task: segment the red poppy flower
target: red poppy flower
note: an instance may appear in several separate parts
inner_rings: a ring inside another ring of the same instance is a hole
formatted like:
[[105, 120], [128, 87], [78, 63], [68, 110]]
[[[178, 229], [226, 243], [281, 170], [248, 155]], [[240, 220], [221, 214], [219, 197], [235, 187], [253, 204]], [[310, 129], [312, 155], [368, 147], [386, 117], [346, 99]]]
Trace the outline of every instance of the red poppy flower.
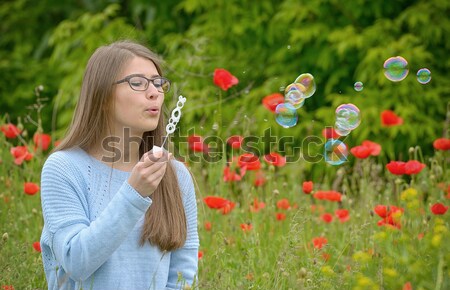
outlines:
[[219, 209], [224, 207], [232, 201], [230, 201], [221, 197], [212, 196], [208, 196], [204, 198], [204, 201], [209, 208], [215, 209]]
[[325, 213], [323, 214], [322, 214], [321, 218], [324, 222], [329, 223], [331, 223], [333, 219], [333, 216], [329, 213]]
[[33, 156], [34, 155], [29, 152], [27, 147], [25, 146], [18, 146], [10, 148], [10, 151], [12, 155], [15, 159], [14, 163], [17, 165], [21, 165], [23, 162], [24, 161], [28, 161], [32, 159]]
[[246, 166], [246, 169], [249, 170], [256, 170], [260, 169], [261, 165], [259, 158], [255, 155], [251, 153], [247, 153], [240, 155], [238, 159], [238, 163], [240, 167]]
[[250, 223], [242, 223], [240, 226], [243, 232], [249, 232], [252, 228], [252, 224]]
[[289, 207], [291, 207], [288, 199], [284, 198], [285, 199], [278, 200], [276, 205], [278, 209], [282, 209], [287, 210], [291, 208]]
[[239, 149], [241, 146], [244, 138], [241, 136], [237, 135], [233, 135], [227, 139], [227, 143], [234, 149]]
[[204, 226], [205, 230], [207, 231], [211, 231], [212, 227], [212, 226], [211, 222], [207, 221], [205, 221]]
[[362, 145], [370, 150], [370, 155], [374, 156], [378, 156], [380, 154], [381, 150], [381, 145], [377, 143], [368, 140], [364, 140], [362, 143]]
[[303, 181], [303, 185], [302, 188], [304, 193], [306, 194], [310, 194], [312, 192], [313, 188], [313, 182], [311, 181], [305, 181], [304, 183]]
[[35, 133], [33, 137], [33, 141], [35, 145], [35, 148], [37, 148], [43, 151], [47, 150], [49, 147], [51, 143], [51, 136], [47, 134], [41, 133]]
[[40, 242], [34, 242], [33, 245], [34, 250], [38, 251], [36, 252], [41, 252], [41, 247]]
[[[262, 186], [266, 183], [266, 179], [263, 171], [262, 170], [258, 170], [257, 172], [256, 170], [256, 175], [255, 179], [253, 183], [256, 187]], [[245, 167], [246, 166], [242, 167], [245, 168]]]
[[348, 210], [344, 209], [337, 209], [335, 212], [335, 214], [339, 219], [342, 224], [350, 219], [349, 212]]
[[198, 252], [198, 258], [199, 260], [203, 258], [204, 254], [204, 252], [200, 250]]
[[224, 207], [220, 208], [221, 213], [224, 215], [228, 214], [229, 213], [234, 209], [235, 205], [235, 203], [234, 202], [231, 202], [227, 203]]
[[417, 174], [421, 172], [424, 167], [425, 169], [426, 165], [418, 161], [414, 160], [409, 160], [411, 161], [406, 162], [405, 167], [405, 174], [411, 175], [412, 174]]
[[431, 206], [431, 210], [433, 214], [437, 215], [441, 215], [445, 214], [448, 209], [448, 207], [441, 203], [435, 203], [435, 204]]
[[260, 211], [261, 209], [265, 208], [265, 203], [263, 202], [259, 202], [257, 198], [254, 198], [253, 205], [250, 206], [250, 211], [254, 213], [256, 213]]
[[351, 152], [355, 157], [360, 159], [364, 159], [370, 156], [371, 154], [370, 148], [361, 145], [357, 146], [356, 146], [350, 149]]
[[12, 139], [15, 138], [20, 135], [21, 131], [13, 124], [9, 123], [8, 124], [2, 125], [0, 128], [1, 132], [2, 131], [6, 138]]
[[388, 213], [387, 206], [383, 205], [377, 205], [376, 207], [375, 205], [374, 211], [376, 214], [382, 218], [383, 218], [387, 217]]
[[25, 182], [24, 185], [24, 192], [29, 195], [33, 195], [37, 193], [38, 192], [40, 188], [39, 187], [36, 183], [30, 182]]
[[324, 237], [315, 237], [317, 238], [313, 238], [312, 243], [313, 241], [314, 248], [318, 249], [322, 249], [322, 247], [326, 245], [328, 242], [326, 238]]
[[394, 213], [398, 211], [404, 212], [404, 209], [399, 207], [394, 206], [392, 205], [388, 207], [389, 206], [383, 205], [378, 205], [374, 207], [374, 212], [382, 218], [385, 218]]
[[386, 166], [387, 169], [393, 174], [397, 175], [401, 175], [405, 174], [405, 167], [406, 163], [405, 162], [397, 161], [390, 161]]
[[15, 290], [14, 286], [12, 285], [3, 285], [2, 288], [2, 290]]
[[399, 229], [401, 228], [400, 217], [397, 213], [403, 213], [405, 209], [398, 207], [392, 205], [388, 207], [384, 205], [378, 205], [374, 208], [374, 212], [380, 216], [383, 219], [377, 222], [378, 226], [384, 226], [382, 225], [391, 226]]
[[396, 115], [395, 112], [394, 112], [390, 110], [386, 110], [381, 113], [381, 119], [382, 125], [387, 127], [392, 126], [400, 125], [403, 124], [403, 119]]
[[436, 139], [433, 143], [433, 147], [437, 150], [450, 150], [450, 139], [446, 138], [438, 138], [440, 139]]
[[318, 191], [312, 196], [317, 199], [322, 200], [337, 201], [337, 202], [341, 201], [341, 193], [340, 193], [336, 191]]
[[224, 69], [220, 68], [219, 69], [215, 69], [213, 78], [214, 84], [221, 88], [222, 90], [226, 91], [233, 86], [238, 84], [239, 80], [228, 71]]
[[286, 158], [278, 153], [272, 152], [272, 153], [264, 155], [264, 160], [269, 164], [271, 164], [275, 166], [280, 167], [284, 166], [286, 163]]
[[340, 136], [335, 130], [333, 127], [327, 127], [322, 130], [322, 135], [327, 139], [338, 139]]
[[412, 282], [406, 282], [403, 286], [402, 290], [413, 290], [411, 283]]
[[247, 168], [243, 167], [236, 169], [240, 172], [237, 172], [231, 169], [230, 166], [227, 165], [224, 169], [223, 174], [223, 180], [226, 182], [240, 181], [245, 174], [246, 173], [246, 169]]
[[286, 214], [282, 213], [276, 213], [276, 218], [278, 221], [282, 221], [286, 219]]
[[198, 135], [190, 135], [187, 140], [189, 145], [189, 149], [192, 151], [197, 152], [203, 152], [207, 153], [208, 151], [208, 147], [204, 142], [202, 137]]
[[279, 104], [284, 103], [285, 99], [283, 95], [279, 93], [274, 93], [272, 94], [267, 96], [262, 99], [262, 103], [264, 106], [266, 108], [272, 112], [275, 113], [276, 108], [278, 105]]

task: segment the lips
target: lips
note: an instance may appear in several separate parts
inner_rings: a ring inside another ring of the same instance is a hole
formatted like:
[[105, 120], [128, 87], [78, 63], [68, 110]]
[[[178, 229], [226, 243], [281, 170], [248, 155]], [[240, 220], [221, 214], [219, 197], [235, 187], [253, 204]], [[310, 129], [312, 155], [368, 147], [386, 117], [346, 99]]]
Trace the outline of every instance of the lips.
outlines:
[[145, 110], [148, 114], [152, 115], [156, 115], [158, 114], [160, 110], [159, 111], [159, 107], [155, 106], [151, 106], [153, 107], [150, 107]]

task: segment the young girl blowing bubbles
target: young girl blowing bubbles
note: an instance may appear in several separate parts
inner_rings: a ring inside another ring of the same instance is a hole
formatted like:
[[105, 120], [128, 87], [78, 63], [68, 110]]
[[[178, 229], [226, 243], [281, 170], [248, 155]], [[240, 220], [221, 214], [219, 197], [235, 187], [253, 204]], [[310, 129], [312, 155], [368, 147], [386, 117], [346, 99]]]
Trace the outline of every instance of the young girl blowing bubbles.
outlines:
[[164, 150], [152, 150], [153, 146], [161, 146], [164, 134], [164, 119], [162, 111], [164, 96], [170, 89], [170, 81], [162, 76], [161, 61], [158, 56], [142, 45], [129, 41], [120, 41], [98, 48], [91, 57], [86, 67], [79, 100], [67, 135], [46, 161], [42, 170], [41, 189], [44, 226], [41, 238], [41, 243], [44, 266], [49, 289], [92, 289], [96, 290], [129, 289], [181, 289], [186, 285], [192, 285], [197, 278], [199, 239], [197, 229], [197, 211], [194, 187], [189, 171], [183, 164], [171, 158], [171, 154]]

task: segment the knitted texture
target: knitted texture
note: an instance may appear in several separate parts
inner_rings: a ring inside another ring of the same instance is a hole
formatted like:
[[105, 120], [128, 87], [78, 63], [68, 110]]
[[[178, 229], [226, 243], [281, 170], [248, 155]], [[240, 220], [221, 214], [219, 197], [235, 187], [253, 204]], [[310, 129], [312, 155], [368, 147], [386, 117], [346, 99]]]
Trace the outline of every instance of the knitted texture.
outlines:
[[197, 229], [197, 209], [194, 186], [188, 170], [183, 164], [177, 161], [170, 161], [176, 172], [182, 195], [187, 221], [187, 239], [183, 247], [175, 251], [163, 253], [158, 247], [145, 243], [143, 247], [139, 245], [145, 213], [152, 203], [151, 197], [144, 198], [128, 184], [129, 172], [114, 169], [95, 159], [79, 148], [52, 153], [44, 164], [41, 179], [41, 200], [44, 218], [44, 226], [41, 238], [42, 257], [49, 289], [90, 289], [97, 290], [112, 289], [154, 290], [165, 289], [182, 289], [183, 283], [179, 281], [180, 274], [187, 285], [191, 285], [197, 274], [199, 240]]

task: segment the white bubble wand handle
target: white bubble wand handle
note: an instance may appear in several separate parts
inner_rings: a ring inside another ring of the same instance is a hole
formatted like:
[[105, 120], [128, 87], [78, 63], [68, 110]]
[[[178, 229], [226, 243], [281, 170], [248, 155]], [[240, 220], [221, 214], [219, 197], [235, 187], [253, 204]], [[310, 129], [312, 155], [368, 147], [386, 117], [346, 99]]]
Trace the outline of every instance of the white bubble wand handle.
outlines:
[[[178, 97], [178, 101], [175, 108], [172, 110], [170, 119], [169, 120], [167, 125], [166, 126], [166, 136], [164, 136], [164, 139], [162, 145], [161, 143], [161, 148], [163, 148], [165, 143], [168, 138], [169, 134], [172, 134], [175, 130], [178, 123], [181, 117], [181, 110], [186, 102], [186, 98], [181, 95]], [[154, 146], [154, 150], [156, 146]]]

